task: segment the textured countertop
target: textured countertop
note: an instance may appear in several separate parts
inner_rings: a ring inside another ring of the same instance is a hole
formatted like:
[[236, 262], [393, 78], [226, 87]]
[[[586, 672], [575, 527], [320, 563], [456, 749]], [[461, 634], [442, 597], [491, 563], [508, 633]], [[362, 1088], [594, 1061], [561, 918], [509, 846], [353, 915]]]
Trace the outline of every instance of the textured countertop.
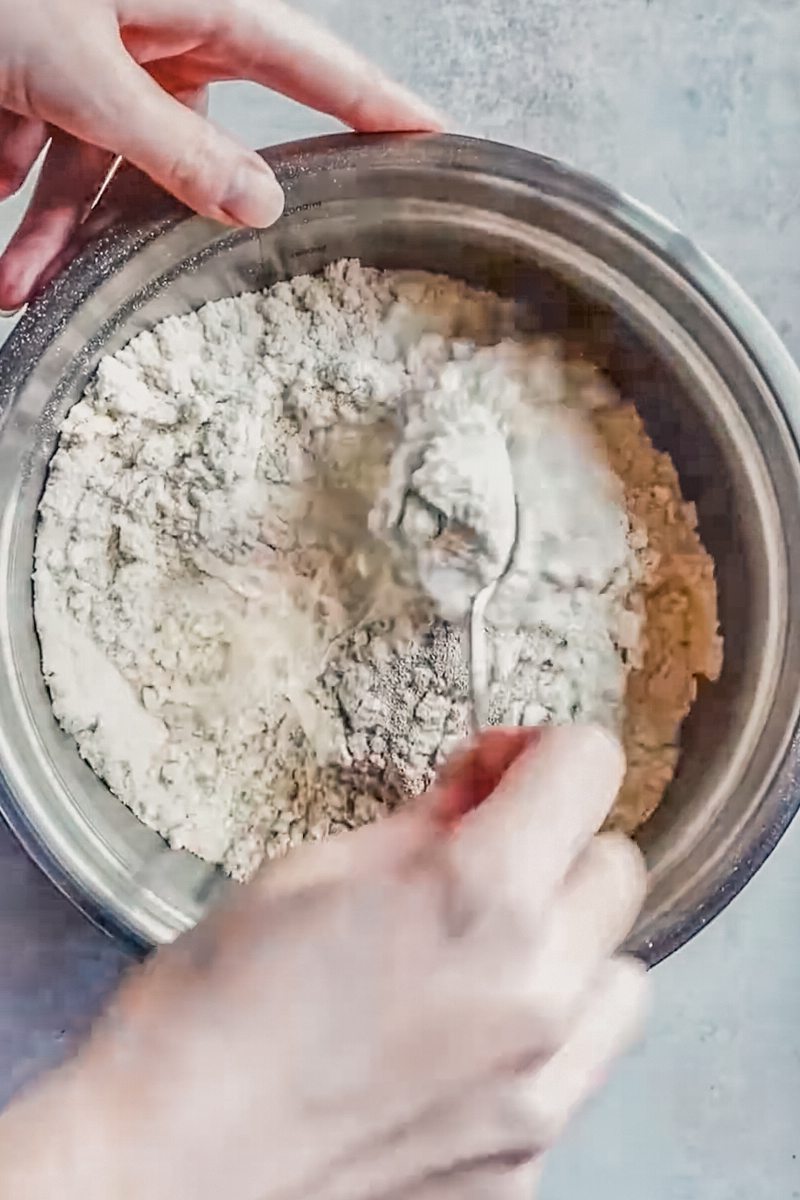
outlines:
[[[442, 0], [318, 0], [307, 6], [450, 113], [454, 127], [552, 154], [604, 177], [671, 218], [730, 270], [763, 308], [796, 356], [800, 355], [800, 10], [798, 0]], [[644, 1045], [616, 1072], [613, 1081], [555, 1154], [544, 1187], [544, 1200], [700, 1200], [785, 1200], [800, 1196], [800, 946], [800, 825], [798, 821], [756, 879], [709, 929], [655, 972], [656, 1004]], [[57, 1059], [86, 1026], [127, 965], [119, 950], [66, 905], [0, 827], [0, 1103], [25, 1080]], [[224, 85], [214, 95], [213, 114], [253, 146], [331, 129], [332, 123], [246, 85]], [[0, 206], [0, 236], [7, 236], [20, 209], [15, 201]]]

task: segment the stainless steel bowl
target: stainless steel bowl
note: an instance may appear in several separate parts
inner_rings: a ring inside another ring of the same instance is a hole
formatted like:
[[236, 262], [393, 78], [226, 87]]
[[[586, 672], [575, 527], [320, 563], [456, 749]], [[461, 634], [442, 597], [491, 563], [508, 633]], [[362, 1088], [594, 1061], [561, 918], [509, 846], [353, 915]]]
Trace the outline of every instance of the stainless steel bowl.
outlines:
[[691, 937], [737, 892], [768, 855], [798, 807], [798, 711], [800, 707], [800, 641], [792, 614], [800, 610], [800, 375], [770, 327], [730, 280], [673, 228], [619, 194], [550, 160], [500, 145], [450, 136], [372, 137], [345, 135], [297, 143], [266, 152], [288, 194], [286, 213], [275, 229], [232, 233], [171, 205], [136, 228], [124, 228], [88, 250], [26, 314], [0, 356], [0, 802], [6, 820], [56, 884], [96, 922], [141, 950], [167, 940], [194, 923], [226, 880], [188, 853], [171, 851], [107, 792], [54, 722], [43, 683], [32, 613], [31, 574], [36, 509], [62, 417], [81, 392], [97, 361], [161, 318], [352, 255], [378, 267], [419, 267], [447, 272], [533, 302], [545, 329], [569, 333], [588, 344], [625, 394], [635, 400], [656, 443], [673, 454], [686, 495], [697, 502], [702, 535], [717, 563], [726, 658], [720, 683], [703, 688], [685, 727], [680, 769], [662, 807], [640, 836], [651, 868], [652, 889], [630, 947], [653, 964]]

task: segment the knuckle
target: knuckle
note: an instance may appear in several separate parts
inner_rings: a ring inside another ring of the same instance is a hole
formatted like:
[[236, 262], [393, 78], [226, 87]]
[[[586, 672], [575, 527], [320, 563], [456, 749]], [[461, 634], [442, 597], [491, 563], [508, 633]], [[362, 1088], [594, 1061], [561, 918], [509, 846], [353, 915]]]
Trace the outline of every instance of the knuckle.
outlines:
[[564, 756], [591, 767], [591, 776], [599, 781], [616, 780], [618, 788], [624, 775], [626, 763], [623, 748], [617, 739], [599, 724], [569, 725], [546, 727], [545, 736], [549, 742], [557, 745]]
[[524, 892], [509, 885], [507, 881], [487, 878], [485, 850], [476, 838], [460, 838], [446, 848], [441, 871], [442, 887], [445, 898], [444, 911], [447, 926], [453, 936], [468, 936], [476, 943], [482, 945], [491, 944], [495, 955], [503, 955], [506, 960], [512, 955], [526, 954], [535, 936], [541, 912]]
[[596, 837], [592, 848], [606, 887], [613, 890], [616, 896], [623, 902], [640, 905], [646, 893], [647, 883], [647, 874], [644, 859], [640, 851], [633, 841], [625, 835], [617, 832], [602, 833]]
[[534, 1082], [528, 1089], [526, 1097], [525, 1115], [530, 1143], [537, 1154], [547, 1149], [557, 1142], [563, 1131], [567, 1121], [567, 1114]]
[[344, 117], [348, 125], [357, 128], [368, 119], [377, 97], [381, 95], [385, 82], [383, 74], [375, 65], [361, 63], [357, 79], [352, 92], [347, 102]]
[[211, 126], [201, 127], [197, 134], [174, 150], [166, 167], [165, 181], [172, 191], [182, 196], [191, 195], [193, 199], [212, 203], [225, 192], [228, 182], [225, 164], [221, 163], [216, 135]]
[[539, 886], [535, 873], [531, 871], [531, 877], [523, 882], [515, 878], [491, 882], [490, 903], [488, 909], [484, 898], [484, 909], [490, 916], [493, 936], [502, 940], [507, 953], [514, 951], [528, 959], [532, 949], [539, 943], [546, 925], [551, 900], [546, 890]]
[[19, 118], [0, 111], [0, 180], [7, 194], [19, 187], [24, 182], [34, 163], [45, 140], [40, 123], [32, 121], [27, 118]]
[[541, 1125], [537, 1104], [538, 1098], [529, 1080], [516, 1078], [507, 1083], [495, 1098], [488, 1125], [497, 1132], [492, 1149], [495, 1154], [514, 1159], [518, 1163], [533, 1159], [542, 1149], [542, 1129], [546, 1133], [547, 1115]]
[[574, 1023], [571, 1014], [571, 1005], [559, 1002], [555, 994], [533, 993], [528, 988], [523, 994], [514, 984], [512, 996], [504, 987], [502, 996], [491, 995], [483, 1006], [477, 1024], [481, 1034], [476, 1038], [476, 1046], [483, 1046], [487, 1067], [510, 1082], [520, 1080], [541, 1069], [562, 1048], [569, 1037]]
[[508, 890], [502, 895], [498, 897], [494, 906], [492, 929], [493, 937], [501, 936], [504, 952], [508, 955], [515, 955], [523, 962], [529, 957], [532, 948], [538, 944], [543, 907], [531, 901], [524, 895]]
[[28, 172], [17, 164], [7, 158], [0, 152], [0, 199], [8, 198], [20, 188], [24, 182]]
[[568, 1038], [572, 1023], [568, 1005], [563, 997], [558, 994], [555, 988], [539, 988], [531, 997], [528, 1004], [528, 1016], [531, 1046], [540, 1058], [550, 1057], [562, 1047]]
[[3, 87], [4, 105], [13, 112], [32, 116], [39, 112], [40, 102], [38, 91], [37, 79], [46, 78], [46, 73], [39, 74], [31, 70], [29, 62], [25, 57], [17, 61], [7, 64], [4, 71]]
[[594, 1012], [595, 1024], [604, 1031], [603, 1035], [608, 1047], [608, 1055], [620, 1053], [640, 1036], [646, 1015], [649, 997], [649, 983], [646, 970], [642, 964], [633, 958], [625, 956], [612, 959], [607, 963], [591, 1002]]
[[625, 955], [613, 959], [610, 965], [613, 982], [613, 989], [617, 1011], [628, 1020], [629, 1024], [636, 1025], [641, 1019], [646, 1009], [650, 991], [648, 974], [644, 964], [631, 956]]

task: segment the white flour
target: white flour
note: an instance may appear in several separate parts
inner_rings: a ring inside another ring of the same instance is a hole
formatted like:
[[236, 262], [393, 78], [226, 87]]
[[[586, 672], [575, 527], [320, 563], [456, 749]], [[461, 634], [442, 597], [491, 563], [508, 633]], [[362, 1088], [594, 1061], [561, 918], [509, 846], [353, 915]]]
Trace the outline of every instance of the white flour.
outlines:
[[438, 387], [410, 401], [400, 419], [404, 427], [390, 464], [388, 484], [370, 516], [370, 528], [396, 545], [399, 571], [412, 583], [418, 584], [433, 600], [439, 614], [449, 620], [462, 620], [469, 611], [471, 599], [480, 589], [501, 575], [514, 546], [516, 523], [515, 479], [510, 454], [509, 415], [499, 410], [504, 393], [469, 386], [484, 381], [474, 369], [481, 357], [472, 354], [466, 363], [451, 364], [443, 369]]
[[[452, 617], [464, 609], [451, 554], [479, 580], [507, 551], [510, 507], [518, 493], [520, 534], [513, 567], [492, 609], [492, 717], [510, 723], [596, 719], [623, 731], [631, 763], [616, 822], [630, 829], [655, 806], [674, 768], [678, 730], [701, 672], [714, 677], [719, 667], [714, 574], [668, 459], [653, 450], [635, 413], [586, 364], [566, 362], [554, 342], [518, 337], [513, 304], [439, 277], [407, 273], [381, 274], [351, 262], [166, 321], [100, 364], [96, 378], [66, 419], [44, 496], [36, 550], [35, 605], [44, 668], [55, 714], [93, 768], [138, 815], [170, 840], [247, 878], [264, 854], [371, 819], [429, 781], [438, 761], [466, 731], [467, 697], [461, 626], [438, 615], [429, 592]], [[414, 553], [398, 571], [397, 540]]]

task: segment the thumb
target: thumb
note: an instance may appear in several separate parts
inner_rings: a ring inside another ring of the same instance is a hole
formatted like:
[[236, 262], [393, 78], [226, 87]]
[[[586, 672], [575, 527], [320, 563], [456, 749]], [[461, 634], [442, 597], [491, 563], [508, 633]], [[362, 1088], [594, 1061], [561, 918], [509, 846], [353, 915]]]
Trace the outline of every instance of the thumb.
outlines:
[[472, 882], [472, 890], [488, 895], [502, 886], [509, 893], [525, 894], [536, 909], [548, 901], [602, 824], [618, 792], [626, 768], [622, 749], [615, 739], [597, 726], [541, 727], [536, 738], [508, 766], [491, 795], [463, 818], [453, 840], [452, 852], [462, 878]]
[[538, 740], [539, 729], [519, 727], [492, 727], [483, 730], [474, 738], [454, 753], [439, 770], [432, 786], [424, 798], [425, 805], [431, 812], [436, 823], [446, 828], [455, 828], [466, 814], [476, 808], [494, 792], [506, 772], [517, 758]]
[[226, 223], [262, 227], [272, 224], [282, 214], [283, 194], [270, 168], [255, 152], [245, 149], [203, 117], [166, 92], [120, 47], [106, 51], [103, 72], [85, 83], [77, 84], [78, 95], [71, 94], [67, 106], [52, 100], [46, 106], [45, 118], [82, 140], [122, 156], [194, 211]]

